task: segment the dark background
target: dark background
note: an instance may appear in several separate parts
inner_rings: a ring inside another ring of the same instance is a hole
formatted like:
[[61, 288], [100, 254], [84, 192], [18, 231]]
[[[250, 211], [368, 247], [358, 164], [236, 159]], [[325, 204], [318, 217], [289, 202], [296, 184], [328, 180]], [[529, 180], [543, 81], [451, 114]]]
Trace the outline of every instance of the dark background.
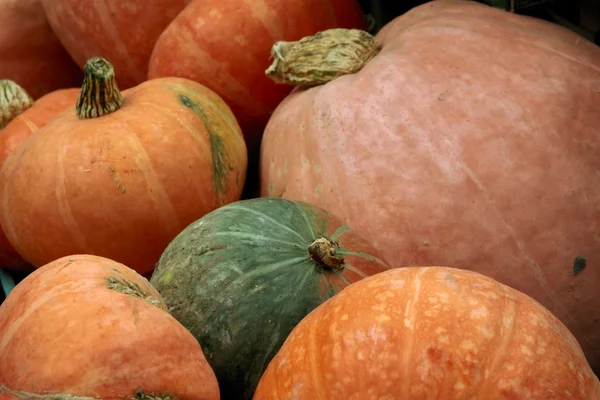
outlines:
[[[477, 0], [478, 2], [511, 12], [535, 17], [553, 22], [562, 25], [586, 38], [600, 45], [600, 0]], [[366, 14], [374, 18], [373, 33], [377, 32], [384, 25], [396, 17], [408, 11], [414, 7], [427, 2], [423, 0], [358, 0]]]

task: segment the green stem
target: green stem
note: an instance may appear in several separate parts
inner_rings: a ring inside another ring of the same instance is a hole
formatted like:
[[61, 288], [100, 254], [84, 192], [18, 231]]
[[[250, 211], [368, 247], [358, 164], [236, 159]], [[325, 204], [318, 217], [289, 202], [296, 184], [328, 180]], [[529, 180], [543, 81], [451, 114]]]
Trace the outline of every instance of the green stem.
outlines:
[[108, 61], [101, 57], [91, 57], [86, 63], [84, 73], [84, 79], [76, 103], [76, 112], [79, 119], [87, 119], [100, 117], [111, 113], [118, 110], [121, 106], [123, 102], [123, 97], [119, 89], [116, 81], [113, 67]]
[[6, 79], [8, 80], [0, 80], [0, 129], [2, 129], [14, 118], [33, 105], [33, 100], [29, 94], [20, 86], [16, 82]]
[[279, 41], [274, 44], [271, 51], [274, 60], [265, 73], [269, 78], [278, 83], [302, 86], [312, 86], [324, 84], [338, 77], [358, 72], [382, 49], [372, 35], [364, 30], [335, 28], [323, 31], [294, 42]]
[[324, 237], [322, 237], [315, 240], [308, 248], [308, 252], [312, 259], [321, 266], [336, 270], [340, 270], [344, 269], [344, 259], [336, 254], [335, 246], [331, 240]]

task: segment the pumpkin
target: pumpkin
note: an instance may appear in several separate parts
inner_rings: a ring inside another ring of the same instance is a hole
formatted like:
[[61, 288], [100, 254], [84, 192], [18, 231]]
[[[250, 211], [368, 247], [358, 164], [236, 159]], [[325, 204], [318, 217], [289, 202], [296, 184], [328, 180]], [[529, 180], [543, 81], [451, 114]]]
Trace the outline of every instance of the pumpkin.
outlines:
[[394, 268], [375, 275], [352, 285], [308, 314], [291, 333], [264, 373], [256, 391], [254, 400], [305, 399], [420, 399], [499, 399], [556, 400], [565, 398], [595, 400], [600, 398], [600, 383], [591, 370], [575, 338], [561, 322], [540, 304], [522, 293], [475, 272], [445, 267]]
[[15, 287], [0, 308], [0, 399], [26, 398], [95, 399], [113, 400], [130, 399], [162, 399], [219, 400], [219, 393], [216, 378], [205, 358], [200, 346], [191, 334], [169, 314], [163, 301], [149, 282], [129, 268], [112, 260], [92, 255], [71, 255], [54, 261], [35, 271]]
[[110, 60], [120, 74], [119, 85], [124, 89], [135, 86], [146, 80], [148, 61], [155, 42], [160, 34], [171, 21], [191, 0], [154, 0], [150, 2], [142, 0], [100, 0], [90, 1], [62, 0], [40, 0], [53, 31], [76, 63], [83, 67], [88, 59], [94, 56], [101, 56]]
[[[600, 274], [600, 196], [598, 173], [600, 169], [600, 139], [595, 128], [600, 125], [600, 68], [600, 48], [557, 25], [472, 2], [440, 0], [419, 6], [387, 24], [374, 39], [354, 32], [360, 43], [349, 44], [346, 34], [329, 33], [303, 42], [277, 44], [278, 55], [267, 72], [275, 80], [300, 86], [278, 106], [266, 128], [261, 151], [261, 195], [306, 201], [332, 211], [371, 241], [385, 259], [398, 265], [465, 265], [529, 295], [553, 312], [575, 335], [593, 367], [600, 371], [600, 302], [597, 296]], [[313, 54], [301, 60], [308, 48]]]
[[260, 139], [265, 125], [273, 110], [291, 89], [284, 86], [277, 86], [263, 75], [263, 71], [269, 63], [269, 53], [274, 40], [296, 40], [324, 29], [337, 27], [354, 28], [365, 28], [365, 21], [357, 0], [306, 0], [301, 2], [282, 0], [271, 1], [267, 3], [238, 0], [205, 0], [193, 2], [179, 14], [158, 38], [149, 61], [148, 78], [175, 76], [194, 80], [212, 89], [226, 101], [237, 118], [246, 138], [250, 156], [256, 154], [256, 165], [258, 170], [258, 156], [260, 149]]
[[160, 292], [172, 315], [194, 334], [204, 350], [206, 357], [218, 378], [222, 399], [250, 399], [262, 373], [293, 327], [311, 310], [349, 285], [365, 277], [389, 268], [365, 240], [356, 235], [354, 231], [324, 210], [306, 203], [274, 198], [260, 198], [240, 201], [226, 205], [204, 216], [183, 230], [169, 245], [161, 257], [150, 281]]
[[112, 65], [102, 58], [94, 57], [87, 62], [85, 79], [74, 108], [65, 111], [31, 136], [7, 158], [0, 173], [1, 225], [9, 242], [22, 257], [36, 267], [70, 254], [93, 254], [121, 261], [142, 274], [151, 271], [166, 246], [183, 228], [213, 209], [239, 198], [245, 179], [247, 156], [243, 137], [236, 121], [226, 104], [213, 92], [199, 84], [182, 78], [167, 78], [148, 81], [121, 93], [116, 82]]
[[[0, 100], [0, 114], [6, 116], [5, 120], [10, 120], [0, 132], [0, 166], [2, 166], [7, 157], [29, 136], [50, 121], [54, 117], [74, 104], [79, 90], [74, 88], [68, 89], [60, 89], [44, 95], [33, 103], [31, 97], [18, 85], [14, 82], [7, 80], [0, 84], [4, 89], [4, 93], [8, 92], [13, 94], [6, 103]], [[0, 265], [13, 270], [28, 270], [32, 267], [13, 249], [3, 232], [0, 229]]]
[[0, 56], [0, 78], [13, 80], [23, 87], [34, 99], [59, 88], [70, 87], [81, 83], [82, 75], [81, 71], [69, 56], [58, 39], [53, 33], [44, 12], [40, 0], [0, 0]]

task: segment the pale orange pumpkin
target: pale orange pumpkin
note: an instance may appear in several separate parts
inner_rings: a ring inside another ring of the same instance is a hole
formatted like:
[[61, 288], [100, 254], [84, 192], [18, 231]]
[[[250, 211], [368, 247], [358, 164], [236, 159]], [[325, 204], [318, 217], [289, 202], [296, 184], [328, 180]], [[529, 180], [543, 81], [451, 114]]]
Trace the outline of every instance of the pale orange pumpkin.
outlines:
[[[0, 132], [0, 168], [8, 156], [26, 139], [60, 113], [73, 106], [80, 90], [75, 88], [57, 90], [44, 95], [33, 103], [28, 100], [29, 96], [20, 86], [16, 85], [13, 90], [22, 92], [20, 96], [12, 96], [7, 103], [0, 101], [0, 113], [7, 116], [10, 121]], [[0, 265], [6, 269], [19, 270], [31, 269], [30, 265], [16, 252], [5, 236], [4, 232], [0, 230]]]
[[54, 398], [119, 400], [126, 399], [160, 399], [219, 400], [219, 390], [216, 377], [206, 360], [200, 346], [191, 333], [171, 316], [158, 292], [144, 278], [122, 264], [100, 257], [88, 255], [72, 255], [54, 261], [32, 273], [17, 285], [0, 307], [0, 400]]
[[243, 137], [235, 118], [226, 104], [213, 92], [199, 84], [182, 78], [166, 78], [147, 81], [120, 94], [112, 66], [103, 58], [91, 58], [86, 67], [86, 76], [75, 107], [64, 112], [30, 137], [7, 158], [0, 173], [0, 222], [6, 236], [14, 248], [25, 260], [38, 267], [65, 255], [80, 253], [100, 255], [122, 262], [141, 273], [150, 272], [169, 242], [190, 223], [220, 206], [239, 199], [245, 179], [247, 156]]
[[[372, 242], [387, 261], [400, 265], [464, 265], [530, 295], [559, 317], [577, 338], [594, 368], [600, 371], [600, 256], [600, 134], [600, 67], [600, 48], [562, 27], [536, 19], [504, 12], [475, 2], [441, 0], [423, 4], [387, 24], [375, 37], [382, 50], [373, 56], [365, 46], [351, 46], [332, 55], [328, 63], [290, 66], [285, 60], [269, 71], [275, 79], [318, 82], [327, 75], [334, 80], [311, 88], [298, 88], [279, 105], [266, 127], [261, 150], [261, 194], [309, 202], [332, 211]], [[359, 56], [342, 60], [342, 54]]]
[[119, 85], [124, 89], [134, 86], [146, 80], [148, 61], [155, 42], [160, 34], [171, 21], [191, 0], [99, 0], [89, 1], [67, 0], [41, 0], [53, 31], [76, 63], [82, 67], [91, 56], [99, 56], [109, 59], [119, 73]]
[[80, 84], [83, 76], [81, 70], [70, 57], [50, 27], [40, 0], [0, 0], [0, 79], [9, 79], [18, 83], [35, 99], [45, 94], [60, 88], [71, 87]]
[[293, 330], [262, 376], [253, 400], [314, 399], [341, 400], [351, 399], [454, 400], [486, 399], [541, 400], [575, 399], [580, 400], [600, 400], [600, 384], [587, 362], [577, 341], [564, 325], [546, 309], [531, 298], [492, 279], [471, 271], [440, 267], [416, 267], [393, 269], [356, 282], [308, 314]]

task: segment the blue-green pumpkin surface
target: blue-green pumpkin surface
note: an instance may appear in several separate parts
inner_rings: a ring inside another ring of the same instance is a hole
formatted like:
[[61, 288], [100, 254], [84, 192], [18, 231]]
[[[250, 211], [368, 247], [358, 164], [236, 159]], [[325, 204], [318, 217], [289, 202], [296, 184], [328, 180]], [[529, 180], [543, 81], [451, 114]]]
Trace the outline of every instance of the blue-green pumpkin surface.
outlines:
[[240, 201], [221, 207], [191, 224], [172, 241], [162, 255], [150, 282], [158, 289], [173, 316], [195, 335], [202, 346], [206, 357], [218, 378], [222, 399], [251, 399], [260, 377], [293, 328], [311, 311], [350, 284], [368, 276], [389, 269], [388, 265], [379, 258], [372, 246], [347, 226], [324, 210], [306, 203], [276, 198], [260, 198]]

